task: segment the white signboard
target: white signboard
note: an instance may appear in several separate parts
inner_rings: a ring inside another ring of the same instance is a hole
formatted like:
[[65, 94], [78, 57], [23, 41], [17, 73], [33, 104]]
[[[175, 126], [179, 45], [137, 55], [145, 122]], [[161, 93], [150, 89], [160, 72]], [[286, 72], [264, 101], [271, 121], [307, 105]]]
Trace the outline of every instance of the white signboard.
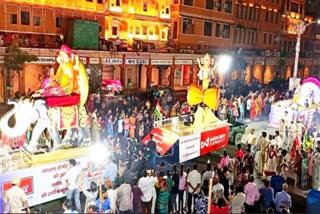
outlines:
[[99, 58], [89, 58], [89, 64], [99, 64]]
[[151, 64], [154, 65], [171, 65], [172, 64], [172, 60], [151, 60]]
[[125, 64], [130, 65], [136, 65], [137, 63], [137, 59], [126, 59], [125, 62]]
[[[8, 185], [11, 185], [11, 180], [16, 177], [19, 177], [21, 180], [21, 186], [27, 194], [27, 199], [30, 207], [32, 206], [54, 200], [66, 196], [66, 186], [62, 183], [63, 179], [62, 178], [68, 169], [68, 160], [60, 162], [49, 164], [32, 167], [6, 173], [1, 175], [0, 184], [0, 201], [3, 197], [3, 192], [8, 189]], [[79, 168], [84, 170], [90, 162], [88, 157], [83, 157], [75, 159]], [[0, 206], [0, 213], [3, 213], [3, 208], [4, 207]]]
[[192, 64], [192, 60], [175, 60], [175, 64], [178, 65], [191, 65]]
[[32, 62], [30, 63], [45, 64], [54, 64], [55, 62], [55, 57], [38, 57], [38, 61]]
[[179, 162], [181, 163], [200, 156], [200, 137], [201, 133], [199, 133], [195, 134], [181, 137], [179, 139]]
[[149, 60], [147, 59], [137, 59], [137, 64], [141, 64], [144, 65], [149, 64]]
[[117, 64], [118, 65], [122, 64], [122, 59], [116, 58], [102, 58], [102, 64], [106, 64], [115, 65]]

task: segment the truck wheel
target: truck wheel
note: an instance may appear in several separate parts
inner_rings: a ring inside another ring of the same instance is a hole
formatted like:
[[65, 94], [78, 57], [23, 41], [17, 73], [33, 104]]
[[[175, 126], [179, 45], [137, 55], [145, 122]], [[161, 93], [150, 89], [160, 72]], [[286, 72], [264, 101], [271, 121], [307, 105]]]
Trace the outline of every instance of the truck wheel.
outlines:
[[234, 145], [236, 145], [240, 143], [241, 145], [242, 134], [241, 133], [237, 133], [236, 135], [235, 133], [234, 141]]

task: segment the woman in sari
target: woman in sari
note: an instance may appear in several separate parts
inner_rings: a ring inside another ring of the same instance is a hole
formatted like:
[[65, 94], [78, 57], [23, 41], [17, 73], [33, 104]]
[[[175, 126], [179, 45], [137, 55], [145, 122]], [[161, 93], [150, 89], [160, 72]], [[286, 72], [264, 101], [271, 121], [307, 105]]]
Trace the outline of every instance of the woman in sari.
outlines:
[[162, 214], [167, 214], [168, 212], [168, 208], [170, 193], [172, 185], [172, 180], [171, 176], [168, 176], [166, 179], [164, 175], [164, 179], [162, 179], [159, 181], [160, 189], [158, 200], [159, 213]]
[[252, 94], [251, 101], [250, 115], [250, 119], [256, 119], [257, 115], [257, 105], [256, 100], [255, 100], [253, 95]]
[[133, 139], [135, 138], [136, 132], [135, 134], [136, 128], [136, 118], [134, 113], [133, 112], [129, 118], [129, 125], [130, 123], [129, 130], [129, 137]]
[[269, 150], [268, 148], [267, 163], [266, 168], [264, 173], [265, 173], [266, 176], [269, 176], [276, 175], [277, 161], [277, 153], [275, 149], [274, 150], [274, 145], [270, 145]]

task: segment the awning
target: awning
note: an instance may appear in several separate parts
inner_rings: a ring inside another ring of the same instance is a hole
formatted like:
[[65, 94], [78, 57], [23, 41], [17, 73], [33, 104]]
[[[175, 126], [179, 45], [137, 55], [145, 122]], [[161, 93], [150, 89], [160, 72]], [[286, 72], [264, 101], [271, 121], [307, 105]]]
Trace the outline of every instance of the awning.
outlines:
[[121, 91], [122, 89], [122, 84], [120, 80], [102, 80], [102, 87], [106, 89], [110, 89], [110, 90], [112, 89], [117, 91]]
[[147, 145], [150, 140], [150, 136], [151, 132], [154, 136], [154, 139], [156, 143], [157, 148], [157, 152], [161, 154], [161, 155], [165, 155], [172, 146], [176, 143], [178, 139], [178, 135], [174, 133], [167, 130], [162, 129], [158, 127], [157, 127], [155, 128], [154, 128], [143, 138], [141, 142], [145, 145]]

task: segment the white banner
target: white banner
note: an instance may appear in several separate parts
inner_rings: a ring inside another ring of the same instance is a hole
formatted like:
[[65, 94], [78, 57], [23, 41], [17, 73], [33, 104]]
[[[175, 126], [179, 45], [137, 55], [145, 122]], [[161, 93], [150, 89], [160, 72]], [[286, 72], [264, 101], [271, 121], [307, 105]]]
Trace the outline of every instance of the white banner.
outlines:
[[102, 64], [110, 64], [112, 65], [119, 64], [117, 65], [122, 64], [122, 59], [116, 58], [102, 58]]
[[[21, 179], [21, 186], [25, 191], [27, 195], [29, 206], [32, 206], [50, 201], [66, 196], [66, 188], [62, 182], [62, 178], [68, 169], [68, 161], [60, 162], [32, 167], [2, 174], [0, 176], [0, 200], [3, 199], [4, 192], [11, 186], [11, 181], [13, 178], [18, 177]], [[90, 162], [88, 157], [82, 157], [76, 159], [77, 165], [82, 169], [87, 168]], [[3, 208], [0, 204], [0, 213], [3, 213]]]
[[191, 65], [192, 64], [192, 60], [177, 60], [179, 59], [175, 60], [175, 64], [178, 65]]
[[163, 59], [165, 60], [151, 60], [151, 64], [154, 65], [171, 65], [172, 64], [172, 60], [167, 60]]
[[179, 138], [179, 161], [180, 163], [200, 156], [200, 137], [201, 133], [196, 133], [198, 134], [187, 135], [189, 136], [184, 136]]
[[89, 64], [99, 64], [99, 58], [89, 58]]
[[38, 57], [38, 61], [35, 61], [29, 63], [45, 64], [54, 64], [55, 62], [55, 57]]

